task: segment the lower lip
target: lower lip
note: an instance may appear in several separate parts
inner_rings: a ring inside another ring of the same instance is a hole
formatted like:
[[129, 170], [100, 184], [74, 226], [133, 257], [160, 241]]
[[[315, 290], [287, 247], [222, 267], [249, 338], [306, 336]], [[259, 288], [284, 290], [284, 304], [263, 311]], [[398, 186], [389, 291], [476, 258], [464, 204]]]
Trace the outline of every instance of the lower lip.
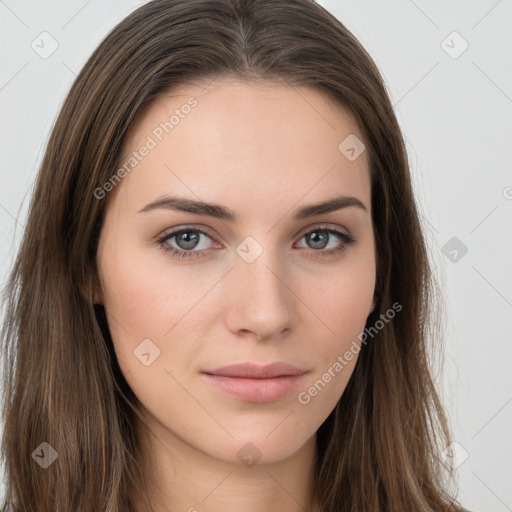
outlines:
[[210, 382], [225, 393], [248, 402], [260, 403], [277, 401], [287, 395], [296, 388], [299, 382], [305, 374], [289, 376], [282, 376], [270, 378], [245, 378], [221, 376], [221, 375], [204, 374]]

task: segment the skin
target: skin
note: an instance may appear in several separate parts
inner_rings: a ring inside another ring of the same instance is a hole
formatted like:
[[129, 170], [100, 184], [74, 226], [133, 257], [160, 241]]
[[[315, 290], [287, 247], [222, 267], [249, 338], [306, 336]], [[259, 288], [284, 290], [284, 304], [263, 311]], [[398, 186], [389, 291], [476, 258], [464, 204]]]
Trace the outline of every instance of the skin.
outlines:
[[[141, 403], [145, 423], [136, 425], [148, 460], [152, 503], [156, 512], [175, 510], [221, 512], [274, 510], [302, 512], [310, 496], [315, 456], [315, 433], [341, 397], [358, 357], [354, 357], [307, 405], [298, 402], [298, 393], [311, 387], [356, 340], [372, 310], [376, 275], [374, 236], [371, 218], [371, 181], [366, 150], [352, 162], [337, 147], [351, 132], [364, 139], [350, 113], [314, 89], [263, 82], [246, 82], [224, 78], [205, 86], [185, 85], [154, 101], [133, 125], [123, 147], [124, 156], [140, 147], [154, 128], [193, 95], [199, 103], [110, 193], [97, 255], [101, 287], [94, 300], [104, 304], [116, 354], [123, 374]], [[264, 364], [282, 360], [309, 371], [295, 390], [275, 402], [253, 403], [227, 395], [207, 381], [200, 371], [247, 361]], [[239, 214], [237, 223], [163, 208], [139, 213], [145, 205], [166, 193], [223, 205]], [[199, 258], [180, 259], [161, 249], [156, 238], [189, 225], [208, 231], [192, 249], [174, 236], [163, 245], [204, 253]], [[296, 209], [341, 195], [356, 196], [368, 210], [350, 207], [298, 221], [291, 219]], [[304, 235], [324, 224], [350, 234], [357, 240], [340, 254], [322, 257], [322, 252], [346, 243], [331, 233], [326, 250]], [[264, 251], [250, 264], [235, 251], [248, 235], [256, 240]], [[133, 353], [145, 338], [159, 348], [161, 354], [147, 366]], [[249, 451], [262, 457], [250, 468], [236, 453], [249, 442]]]

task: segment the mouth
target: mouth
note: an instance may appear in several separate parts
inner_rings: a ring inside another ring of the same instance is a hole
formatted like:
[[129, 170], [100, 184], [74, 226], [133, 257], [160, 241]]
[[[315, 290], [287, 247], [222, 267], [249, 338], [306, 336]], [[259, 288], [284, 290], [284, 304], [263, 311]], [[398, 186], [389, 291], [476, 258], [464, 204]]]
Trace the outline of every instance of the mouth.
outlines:
[[246, 402], [261, 403], [277, 401], [291, 393], [308, 372], [290, 364], [278, 362], [263, 366], [250, 363], [246, 363], [226, 366], [212, 370], [203, 371], [202, 373], [209, 382], [223, 392]]

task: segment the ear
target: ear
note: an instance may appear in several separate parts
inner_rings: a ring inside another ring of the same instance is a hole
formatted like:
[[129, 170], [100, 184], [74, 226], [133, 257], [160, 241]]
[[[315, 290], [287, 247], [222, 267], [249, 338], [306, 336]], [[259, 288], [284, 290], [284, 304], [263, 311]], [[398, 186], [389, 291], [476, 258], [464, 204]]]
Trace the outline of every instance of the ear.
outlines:
[[374, 296], [372, 302], [371, 308], [369, 312], [369, 314], [373, 312], [375, 308], [377, 299], [376, 300], [376, 296]]
[[97, 290], [95, 289], [92, 294], [92, 300], [93, 304], [103, 304], [104, 302], [103, 294], [101, 290]]
[[104, 304], [104, 297], [102, 288], [101, 283], [99, 279], [93, 279], [92, 278], [90, 287], [91, 289], [91, 295], [93, 304]]
[[86, 277], [86, 282], [80, 287], [82, 295], [84, 296], [87, 301], [93, 304], [104, 304], [104, 299], [103, 294], [100, 283], [91, 275]]

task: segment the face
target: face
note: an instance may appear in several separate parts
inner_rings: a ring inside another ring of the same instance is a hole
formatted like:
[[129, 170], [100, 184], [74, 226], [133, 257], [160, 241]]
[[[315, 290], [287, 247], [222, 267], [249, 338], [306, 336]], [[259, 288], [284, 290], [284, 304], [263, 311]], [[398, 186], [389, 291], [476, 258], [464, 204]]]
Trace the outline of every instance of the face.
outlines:
[[[371, 218], [371, 188], [367, 154], [356, 142], [364, 138], [350, 114], [316, 90], [269, 83], [247, 83], [234, 80], [213, 81], [207, 88], [197, 85], [182, 86], [154, 101], [133, 126], [124, 144], [120, 167], [129, 162], [121, 180], [110, 192], [97, 255], [101, 286], [95, 300], [104, 304], [119, 366], [142, 405], [144, 417], [168, 446], [175, 441], [222, 461], [240, 464], [247, 454], [269, 464], [287, 458], [309, 442], [341, 397], [357, 360], [360, 333], [373, 306], [375, 275], [374, 235]], [[283, 363], [255, 376], [244, 366], [234, 375], [220, 367], [249, 363], [260, 366]], [[337, 202], [337, 208], [310, 210], [304, 208], [341, 197], [355, 198]]]

